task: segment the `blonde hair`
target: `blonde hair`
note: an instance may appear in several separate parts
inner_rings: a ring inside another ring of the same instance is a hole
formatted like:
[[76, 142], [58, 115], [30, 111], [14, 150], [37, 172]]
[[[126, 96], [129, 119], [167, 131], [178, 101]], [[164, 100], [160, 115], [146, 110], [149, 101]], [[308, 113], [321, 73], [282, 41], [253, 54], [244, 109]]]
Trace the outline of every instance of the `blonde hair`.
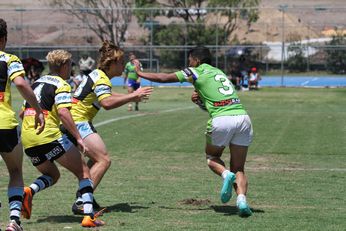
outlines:
[[49, 66], [50, 69], [54, 69], [59, 68], [64, 64], [68, 62], [72, 58], [72, 54], [67, 51], [63, 50], [52, 50], [54, 51], [50, 51], [47, 55], [46, 58], [48, 62]]
[[119, 61], [124, 54], [123, 50], [109, 41], [104, 41], [101, 48], [99, 49], [99, 53], [98, 68], [104, 71], [109, 69], [112, 62], [115, 61], [115, 62]]

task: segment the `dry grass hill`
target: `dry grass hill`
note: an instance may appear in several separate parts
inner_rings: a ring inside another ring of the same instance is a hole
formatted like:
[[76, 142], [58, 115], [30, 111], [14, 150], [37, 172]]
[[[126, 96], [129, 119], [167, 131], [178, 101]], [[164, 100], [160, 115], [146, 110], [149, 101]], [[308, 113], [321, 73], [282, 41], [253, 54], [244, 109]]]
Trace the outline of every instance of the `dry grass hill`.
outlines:
[[[323, 37], [323, 31], [337, 27], [345, 28], [346, 16], [346, 4], [344, 0], [313, 0], [309, 1], [295, 0], [262, 0], [259, 20], [251, 26], [250, 31], [245, 23], [240, 21], [238, 29], [235, 31], [238, 41], [246, 43], [260, 43], [264, 41], [281, 41], [282, 37], [282, 19], [283, 15], [278, 6], [286, 4], [289, 7], [284, 15], [285, 27], [285, 39], [291, 41], [302, 39]], [[65, 44], [69, 45], [97, 43], [98, 42], [91, 31], [83, 28], [83, 24], [77, 20], [62, 13], [55, 11], [47, 6], [48, 1], [38, 0], [2, 0], [0, 4], [1, 17], [5, 18], [9, 26], [9, 38], [10, 44], [33, 45], [48, 45]], [[138, 43], [138, 39], [147, 32], [137, 25], [136, 20], [133, 20], [129, 27], [127, 35], [128, 39], [127, 43], [132, 44]], [[20, 11], [19, 8], [25, 8], [27, 11]], [[335, 7], [332, 9], [325, 9], [329, 7]]]

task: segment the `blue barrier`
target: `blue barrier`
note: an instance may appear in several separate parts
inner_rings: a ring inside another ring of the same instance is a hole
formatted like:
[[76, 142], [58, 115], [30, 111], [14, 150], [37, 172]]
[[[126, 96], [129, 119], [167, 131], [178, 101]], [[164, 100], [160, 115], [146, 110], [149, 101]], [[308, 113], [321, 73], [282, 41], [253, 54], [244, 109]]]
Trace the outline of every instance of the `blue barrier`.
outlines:
[[[290, 87], [346, 87], [346, 76], [334, 77], [336, 76], [285, 76], [283, 79], [283, 86]], [[278, 87], [282, 85], [281, 83], [282, 81], [281, 76], [262, 76], [262, 80], [259, 83], [260, 86], [265, 87]], [[191, 83], [157, 83], [142, 79], [140, 84], [143, 86], [191, 86]], [[116, 77], [111, 80], [113, 86], [122, 86], [124, 79], [121, 77]]]

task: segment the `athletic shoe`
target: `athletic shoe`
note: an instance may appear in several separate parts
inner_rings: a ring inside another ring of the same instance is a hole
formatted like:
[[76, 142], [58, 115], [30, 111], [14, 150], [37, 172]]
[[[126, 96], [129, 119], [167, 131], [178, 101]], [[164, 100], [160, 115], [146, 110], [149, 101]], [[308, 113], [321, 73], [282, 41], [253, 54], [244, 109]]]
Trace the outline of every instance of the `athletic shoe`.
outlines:
[[236, 203], [238, 204], [237, 205], [239, 212], [239, 216], [243, 217], [247, 217], [252, 215], [252, 212], [250, 208], [246, 202], [247, 201], [240, 201]]
[[11, 220], [9, 224], [7, 226], [5, 231], [23, 231], [23, 228], [19, 225], [17, 224], [15, 220]]
[[72, 206], [72, 210], [73, 214], [78, 215], [84, 215], [83, 204], [83, 202], [81, 201], [78, 201], [74, 202]]
[[101, 207], [96, 201], [94, 197], [93, 199], [93, 208], [94, 210], [98, 210], [102, 208]]
[[[78, 215], [84, 215], [83, 204], [83, 202], [81, 201], [75, 201], [72, 206], [72, 210], [73, 214]], [[96, 201], [94, 197], [93, 204], [93, 209], [96, 210], [100, 210], [101, 208], [101, 207]]]
[[81, 224], [82, 227], [97, 227], [105, 225], [105, 222], [101, 221], [103, 220], [98, 220], [96, 216], [95, 215], [93, 220], [90, 216], [86, 215], [88, 216], [84, 216], [84, 217]]
[[27, 219], [30, 219], [31, 215], [32, 207], [32, 201], [33, 197], [32, 195], [31, 188], [29, 187], [24, 187], [24, 195], [22, 204], [22, 208], [21, 213], [22, 211], [22, 216]]
[[232, 195], [232, 190], [233, 182], [234, 182], [236, 178], [234, 173], [230, 172], [229, 172], [225, 179], [224, 178], [223, 184], [220, 195], [222, 204], [223, 203], [226, 203], [231, 199]]

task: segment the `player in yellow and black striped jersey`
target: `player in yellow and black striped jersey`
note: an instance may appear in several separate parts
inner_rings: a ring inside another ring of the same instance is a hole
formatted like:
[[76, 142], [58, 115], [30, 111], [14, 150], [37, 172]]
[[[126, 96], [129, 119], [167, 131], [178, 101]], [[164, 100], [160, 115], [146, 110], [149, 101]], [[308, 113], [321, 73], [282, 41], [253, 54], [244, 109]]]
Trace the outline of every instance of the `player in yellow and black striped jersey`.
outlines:
[[[92, 124], [93, 119], [101, 108], [108, 110], [119, 107], [132, 101], [137, 102], [143, 99], [147, 99], [152, 91], [152, 87], [146, 87], [140, 88], [136, 91], [130, 94], [121, 94], [112, 92], [110, 79], [115, 76], [120, 76], [124, 70], [124, 64], [123, 51], [118, 47], [111, 43], [106, 41], [100, 49], [100, 55], [98, 64], [98, 68], [85, 77], [74, 94], [73, 99], [73, 103], [71, 113], [81, 136], [89, 149], [87, 155], [91, 161], [88, 163], [95, 189], [110, 165], [110, 158], [102, 138], [97, 134], [95, 129]], [[78, 214], [83, 213], [82, 202], [79, 191], [76, 192], [77, 200], [73, 205], [72, 209], [73, 213]], [[73, 139], [62, 126], [63, 132]], [[98, 206], [95, 202], [93, 206]]]
[[65, 80], [70, 77], [71, 69], [71, 54], [63, 50], [55, 50], [48, 53], [47, 58], [48, 63], [51, 74], [41, 77], [33, 83], [32, 87], [39, 103], [44, 111], [46, 122], [46, 129], [39, 135], [34, 134], [33, 119], [34, 113], [29, 103], [25, 103], [22, 127], [22, 140], [25, 152], [30, 158], [32, 163], [43, 175], [37, 178], [30, 186], [24, 188], [25, 193], [23, 203], [23, 217], [30, 219], [31, 215], [32, 197], [40, 191], [56, 183], [60, 175], [59, 170], [54, 162], [54, 160], [73, 173], [79, 179], [79, 189], [83, 195], [83, 204], [85, 216], [82, 222], [82, 227], [100, 226], [105, 223], [96, 219], [93, 208], [93, 186], [87, 166], [78, 150], [65, 135], [60, 132], [59, 126], [61, 122], [76, 140], [79, 147], [85, 153], [87, 149], [75, 125], [70, 112], [71, 104], [71, 87]]
[[3, 160], [5, 161], [9, 174], [8, 197], [10, 213], [10, 222], [5, 230], [22, 230], [20, 219], [20, 213], [22, 205], [23, 195], [22, 157], [23, 156], [22, 147], [18, 139], [17, 127], [18, 123], [15, 117], [15, 113], [12, 108], [11, 101], [11, 83], [14, 83], [21, 94], [33, 107], [33, 111], [35, 112], [34, 123], [33, 121], [34, 127], [40, 125], [39, 128], [34, 130], [34, 134], [42, 132], [44, 125], [44, 118], [39, 105], [32, 90], [29, 85], [24, 79], [25, 72], [21, 62], [17, 56], [4, 52], [7, 41], [7, 23], [2, 19], [0, 19], [0, 153]]

